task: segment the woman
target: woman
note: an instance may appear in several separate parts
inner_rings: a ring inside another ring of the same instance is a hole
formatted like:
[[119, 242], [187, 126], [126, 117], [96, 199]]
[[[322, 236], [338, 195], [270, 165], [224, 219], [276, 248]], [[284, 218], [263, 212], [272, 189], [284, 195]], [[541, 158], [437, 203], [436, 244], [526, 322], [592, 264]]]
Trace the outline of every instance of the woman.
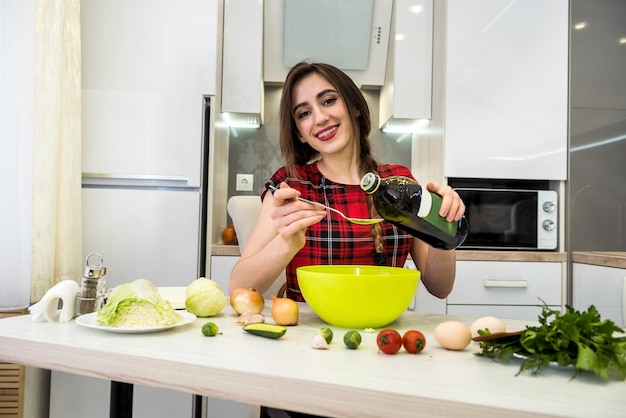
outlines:
[[[455, 251], [436, 250], [386, 221], [372, 226], [355, 225], [320, 207], [296, 200], [298, 196], [336, 208], [352, 217], [366, 218], [377, 216], [371, 197], [360, 188], [360, 179], [369, 171], [384, 177], [395, 175], [412, 176], [408, 168], [398, 165], [381, 165], [372, 157], [369, 136], [371, 126], [369, 108], [361, 92], [350, 78], [340, 70], [328, 64], [302, 62], [293, 67], [286, 78], [280, 105], [280, 147], [286, 165], [275, 172], [262, 194], [263, 204], [259, 219], [239, 260], [232, 270], [229, 286], [229, 292], [241, 287], [266, 291], [285, 267], [287, 280], [286, 296], [297, 301], [303, 301], [295, 272], [299, 266], [322, 264], [364, 264], [402, 267], [409, 253], [421, 273], [421, 281], [430, 293], [444, 299], [452, 290], [455, 274]], [[427, 189], [443, 197], [440, 214], [450, 220], [459, 220], [466, 209], [458, 194], [449, 187], [428, 182]], [[267, 193], [269, 185], [279, 188], [273, 193]]]

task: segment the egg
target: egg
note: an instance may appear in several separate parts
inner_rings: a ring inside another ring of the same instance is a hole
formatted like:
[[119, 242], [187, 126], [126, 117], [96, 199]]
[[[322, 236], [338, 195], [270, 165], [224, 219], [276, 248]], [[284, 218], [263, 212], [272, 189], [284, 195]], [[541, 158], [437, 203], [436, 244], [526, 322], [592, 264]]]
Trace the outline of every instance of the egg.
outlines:
[[471, 334], [472, 338], [479, 336], [478, 330], [488, 330], [492, 334], [503, 332], [507, 332], [504, 323], [499, 319], [492, 316], [486, 316], [478, 319], [474, 321], [470, 327]]
[[438, 324], [434, 332], [435, 340], [443, 347], [449, 350], [462, 350], [470, 344], [472, 338], [470, 329], [464, 324], [458, 321], [448, 321]]

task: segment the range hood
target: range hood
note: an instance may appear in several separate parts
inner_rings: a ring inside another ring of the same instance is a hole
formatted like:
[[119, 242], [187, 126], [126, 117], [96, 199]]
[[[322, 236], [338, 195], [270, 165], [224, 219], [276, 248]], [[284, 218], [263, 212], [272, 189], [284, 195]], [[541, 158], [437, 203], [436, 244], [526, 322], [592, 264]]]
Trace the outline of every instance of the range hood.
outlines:
[[313, 2], [309, 0], [271, 0], [264, 3], [264, 63], [263, 70], [265, 83], [282, 84], [290, 67], [300, 61], [308, 59], [330, 63], [345, 71], [361, 88], [378, 87], [384, 85], [392, 14], [393, 0], [326, 0], [322, 2]]
[[296, 63], [305, 59], [331, 63], [342, 69], [363, 89], [380, 89], [380, 127], [387, 131], [404, 132], [418, 132], [431, 116], [433, 16], [433, 0], [326, 0], [319, 2], [300, 0], [230, 0], [224, 4], [224, 25], [221, 111], [230, 126], [258, 127], [263, 122], [263, 85], [282, 85], [290, 68]]

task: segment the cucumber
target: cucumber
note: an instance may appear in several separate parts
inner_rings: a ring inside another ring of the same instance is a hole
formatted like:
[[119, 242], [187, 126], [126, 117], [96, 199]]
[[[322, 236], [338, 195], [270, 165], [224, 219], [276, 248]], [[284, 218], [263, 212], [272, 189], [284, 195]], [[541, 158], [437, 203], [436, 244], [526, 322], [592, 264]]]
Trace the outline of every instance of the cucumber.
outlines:
[[260, 336], [267, 338], [276, 339], [282, 337], [286, 333], [287, 327], [274, 324], [262, 323], [251, 323], [243, 327], [243, 330], [252, 334]]

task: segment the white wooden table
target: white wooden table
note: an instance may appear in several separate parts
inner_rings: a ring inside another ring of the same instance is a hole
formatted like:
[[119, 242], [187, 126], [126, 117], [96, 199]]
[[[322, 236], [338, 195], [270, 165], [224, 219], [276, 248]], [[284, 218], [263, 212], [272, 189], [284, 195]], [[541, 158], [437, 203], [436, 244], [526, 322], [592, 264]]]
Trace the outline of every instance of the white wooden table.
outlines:
[[[276, 341], [244, 333], [236, 322], [236, 316], [229, 306], [218, 316], [210, 319], [218, 325], [223, 334], [211, 338], [201, 335], [201, 327], [208, 319], [197, 319], [194, 323], [162, 332], [146, 334], [117, 334], [81, 327], [73, 321], [68, 324], [33, 323], [28, 315], [0, 320], [0, 361], [8, 362], [96, 377], [115, 381], [160, 387], [219, 398], [334, 417], [518, 417], [541, 416], [584, 417], [626, 417], [626, 382], [602, 382], [589, 374], [571, 380], [570, 370], [551, 369], [536, 377], [528, 375], [515, 376], [519, 368], [519, 361], [503, 364], [475, 356], [477, 342], [460, 352], [448, 351], [438, 346], [433, 336], [435, 325], [452, 317], [407, 312], [391, 326], [402, 332], [409, 329], [420, 329], [427, 337], [427, 347], [420, 355], [412, 355], [402, 351], [395, 355], [378, 354], [374, 333], [361, 332], [364, 341], [356, 351], [344, 348], [342, 337], [346, 330], [334, 328], [335, 338], [327, 351], [310, 349], [311, 337], [324, 324], [302, 304], [299, 326], [289, 327], [285, 336]], [[524, 324], [518, 321], [507, 321], [508, 330], [522, 329]], [[468, 325], [476, 318], [459, 318]], [[266, 306], [266, 318], [272, 318]]]

